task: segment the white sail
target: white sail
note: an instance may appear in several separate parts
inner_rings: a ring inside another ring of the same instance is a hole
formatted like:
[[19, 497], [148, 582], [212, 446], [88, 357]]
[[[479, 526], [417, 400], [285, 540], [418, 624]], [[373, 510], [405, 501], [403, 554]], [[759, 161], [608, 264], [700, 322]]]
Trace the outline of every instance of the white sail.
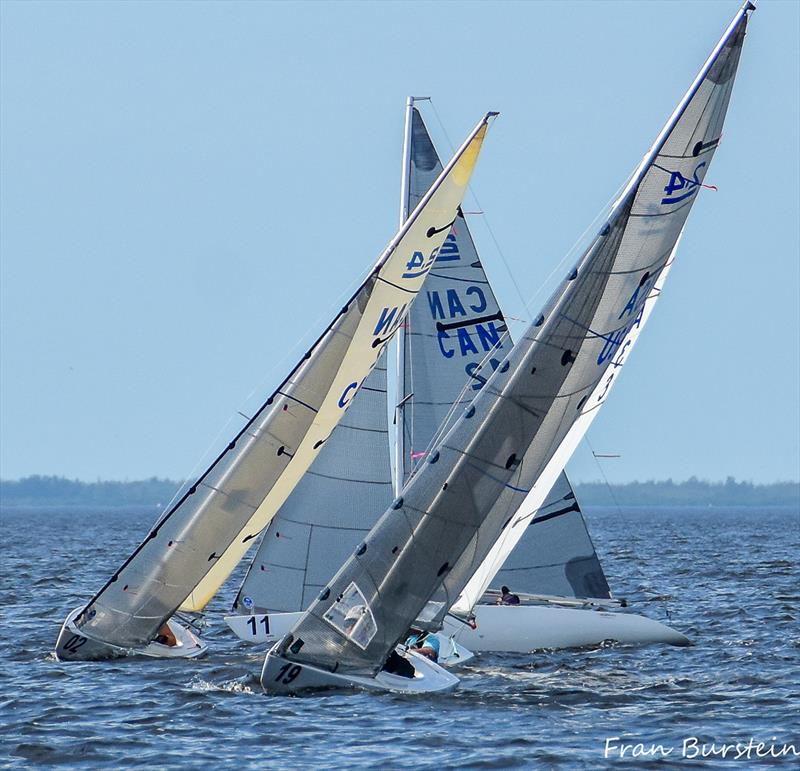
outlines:
[[[426, 196], [377, 261], [372, 272], [300, 362], [201, 477], [156, 524], [148, 536], [76, 618], [73, 626], [86, 636], [120, 648], [140, 648], [154, 638], [163, 622], [178, 608], [202, 609], [307, 471], [403, 319], [431, 267], [457, 213], [479, 153], [492, 113], [479, 122]], [[56, 651], [62, 652], [61, 633]]]
[[[490, 577], [487, 585], [497, 589], [503, 586], [511, 587], [511, 592], [556, 597], [610, 599], [610, 589], [585, 522], [579, 503], [566, 475], [562, 472], [545, 498], [535, 509], [521, 508], [504, 529], [498, 543], [506, 546], [498, 557], [498, 570]], [[514, 534], [514, 543], [506, 542], [506, 532]], [[523, 516], [522, 511], [528, 512], [529, 516]]]
[[384, 353], [356, 396], [351, 406], [311, 466], [267, 528], [234, 603], [235, 613], [294, 612], [306, 609], [360, 541], [364, 538], [376, 521], [377, 512], [384, 510], [392, 498], [392, 487], [388, 435], [386, 387], [386, 357]]
[[[261, 683], [271, 687], [282, 660], [294, 679], [303, 673], [303, 665], [341, 677], [376, 677], [388, 655], [429, 602], [438, 598], [445, 611], [456, 599], [494, 545], [505, 524], [546, 469], [579, 416], [598, 409], [606, 395], [598, 398], [598, 385], [608, 383], [630, 331], [640, 323], [648, 297], [668, 263], [719, 140], [746, 27], [749, 3], [739, 12], [615, 206], [608, 221], [534, 323], [493, 373], [485, 372], [486, 383], [370, 533], [287, 636], [268, 655]], [[436, 629], [444, 613], [436, 612], [428, 625]]]
[[[486, 358], [496, 368], [512, 344], [503, 315], [483, 268], [464, 215], [461, 210], [424, 284], [419, 301], [410, 311], [398, 342], [403, 347], [399, 359], [400, 385], [395, 433], [395, 440], [401, 460], [397, 468], [400, 475], [399, 488], [403, 487], [417, 466], [424, 461], [425, 452], [448, 414], [470, 402], [482, 385], [484, 379], [473, 376]], [[415, 207], [441, 172], [442, 166], [419, 111], [413, 106], [410, 115], [410, 135], [408, 164], [407, 207]]]

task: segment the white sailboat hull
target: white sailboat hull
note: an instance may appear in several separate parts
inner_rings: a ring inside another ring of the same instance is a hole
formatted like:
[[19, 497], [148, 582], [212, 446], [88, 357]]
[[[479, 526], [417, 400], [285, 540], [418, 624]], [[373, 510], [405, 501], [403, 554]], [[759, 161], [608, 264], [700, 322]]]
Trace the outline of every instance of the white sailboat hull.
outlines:
[[55, 652], [58, 659], [62, 661], [87, 661], [107, 659], [138, 655], [156, 658], [197, 658], [207, 653], [207, 644], [197, 636], [186, 626], [171, 618], [166, 622], [178, 641], [175, 646], [164, 645], [154, 641], [142, 648], [125, 648], [100, 641], [88, 636], [75, 626], [74, 620], [84, 607], [81, 606], [72, 611], [67, 617], [61, 629], [56, 643]]
[[[250, 644], [269, 643], [274, 643], [283, 638], [293, 627], [302, 615], [301, 611], [280, 613], [257, 614], [249, 615], [233, 615], [224, 617], [225, 621], [237, 637]], [[442, 634], [437, 635], [440, 643], [440, 650], [439, 665], [445, 667], [457, 666], [465, 663], [475, 657], [472, 652], [452, 638]]]
[[663, 643], [680, 646], [690, 645], [689, 639], [679, 632], [661, 623], [640, 615], [625, 612], [600, 610], [588, 608], [572, 608], [537, 605], [504, 606], [500, 605], [477, 605], [474, 610], [476, 629], [458, 621], [446, 618], [443, 633], [454, 636], [457, 642], [475, 652], [527, 652], [539, 649], [554, 649], [593, 646], [609, 640], [624, 644], [638, 644]]
[[430, 660], [412, 651], [403, 651], [398, 647], [397, 652], [411, 661], [415, 670], [414, 678], [404, 677], [383, 671], [373, 677], [332, 673], [306, 664], [295, 664], [271, 653], [267, 653], [261, 675], [261, 686], [266, 693], [289, 695], [305, 691], [328, 689], [345, 689], [362, 688], [375, 691], [409, 694], [441, 692], [455, 689], [459, 683], [458, 678]]
[[260, 614], [236, 615], [225, 616], [224, 619], [235, 635], [245, 642], [252, 644], [267, 643], [274, 643], [285, 636], [300, 619], [303, 613], [299, 612], [280, 612]]

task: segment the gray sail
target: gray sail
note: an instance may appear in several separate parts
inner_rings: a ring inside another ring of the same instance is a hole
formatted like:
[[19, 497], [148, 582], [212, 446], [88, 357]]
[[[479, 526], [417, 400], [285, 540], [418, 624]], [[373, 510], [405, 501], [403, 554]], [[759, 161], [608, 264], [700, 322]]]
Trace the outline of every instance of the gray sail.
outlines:
[[[636, 325], [652, 287], [667, 263], [701, 185], [719, 139], [745, 32], [749, 4], [739, 12], [610, 213], [608, 221], [517, 345], [494, 372], [483, 372], [486, 383], [377, 524], [274, 652], [289, 661], [347, 673], [375, 676], [388, 655], [435, 596], [448, 608], [483, 560], [579, 416], [598, 407], [602, 397], [587, 401], [611, 367], [629, 331]], [[434, 629], [442, 617], [432, 619]]]
[[562, 472], [542, 507], [524, 518], [517, 515], [509, 527], [525, 527], [524, 534], [492, 581], [492, 587], [499, 588], [506, 584], [514, 592], [521, 592], [529, 594], [579, 598], [611, 598], [610, 589], [590, 536], [578, 502], [566, 475]]
[[392, 487], [388, 438], [386, 383], [386, 357], [385, 352], [354, 399], [353, 403], [312, 465], [267, 528], [234, 603], [234, 611], [245, 614], [249, 612], [294, 612], [306, 609], [376, 522], [377, 512], [384, 510], [392, 499]]
[[[479, 153], [492, 113], [479, 122], [416, 210], [391, 241], [368, 276], [277, 390], [267, 399], [211, 465], [154, 526], [142, 543], [76, 617], [75, 626], [86, 636], [119, 648], [136, 648], [147, 644], [155, 637], [161, 624], [179, 607], [202, 609], [307, 471], [364, 382], [416, 296], [455, 217]], [[56, 646], [59, 650], [66, 632], [63, 628]]]
[[[426, 450], [448, 415], [469, 403], [484, 382], [474, 376], [485, 358], [494, 370], [513, 344], [499, 305], [484, 270], [465, 218], [461, 212], [421, 290], [421, 297], [408, 314], [403, 338], [405, 372], [399, 422], [405, 435], [399, 445], [405, 448], [404, 483], [424, 460]], [[566, 473], [561, 474], [544, 506], [514, 526], [538, 525], [527, 532], [496, 578], [494, 585], [510, 584], [517, 591], [575, 597], [609, 597], [609, 588]], [[419, 110], [412, 109], [407, 209], [414, 209], [443, 167]]]
[[[404, 391], [401, 395], [398, 425], [404, 434], [396, 444], [406, 452], [402, 464], [403, 486], [424, 457], [424, 452], [455, 404], [457, 409], [470, 402], [483, 383], [473, 375], [487, 356], [492, 367], [497, 367], [511, 346], [504, 318], [481, 263], [463, 212], [459, 211], [459, 215], [426, 279], [419, 300], [409, 311], [403, 337]], [[441, 172], [442, 165], [419, 111], [413, 107], [410, 139], [408, 210], [412, 211]]]

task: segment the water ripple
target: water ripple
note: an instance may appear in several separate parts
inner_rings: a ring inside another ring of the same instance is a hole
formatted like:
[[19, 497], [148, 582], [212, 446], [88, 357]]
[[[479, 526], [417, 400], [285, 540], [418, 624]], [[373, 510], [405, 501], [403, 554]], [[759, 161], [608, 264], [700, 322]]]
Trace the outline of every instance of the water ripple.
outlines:
[[[800, 744], [799, 603], [800, 524], [796, 510], [663, 509], [589, 512], [590, 526], [615, 594], [637, 601], [636, 610], [673, 625], [693, 638], [692, 647], [599, 645], [591, 649], [480, 656], [461, 669], [461, 689], [423, 699], [391, 694], [335, 693], [297, 698], [263, 696], [257, 680], [264, 649], [252, 649], [230, 636], [221, 619], [235, 588], [236, 577], [210, 607], [211, 626], [203, 633], [212, 645], [210, 656], [198, 661], [125, 660], [64, 664], [50, 653], [63, 616], [102, 584], [154, 518], [143, 512], [3, 512], [0, 608], [4, 622], [0, 645], [0, 727], [4, 751], [1, 767], [182, 768], [395, 768], [599, 768], [612, 762], [602, 757], [606, 739], [674, 748], [660, 763], [666, 768], [688, 765], [680, 750], [686, 738], [712, 744], [758, 741]], [[690, 761], [699, 768], [737, 763], [711, 758]]]

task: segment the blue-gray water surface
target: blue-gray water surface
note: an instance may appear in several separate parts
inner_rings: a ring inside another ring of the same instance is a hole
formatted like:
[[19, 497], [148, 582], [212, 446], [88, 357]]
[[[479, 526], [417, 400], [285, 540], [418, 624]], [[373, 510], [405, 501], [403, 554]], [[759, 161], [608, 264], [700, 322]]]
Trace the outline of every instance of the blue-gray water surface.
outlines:
[[[671, 624], [692, 638], [693, 647], [605, 645], [592, 649], [479, 656], [461, 670], [461, 686], [456, 692], [424, 698], [354, 692], [298, 697], [265, 696], [257, 683], [263, 652], [237, 641], [221, 619], [233, 596], [235, 578], [208, 608], [210, 655], [195, 661], [133, 659], [91, 663], [60, 663], [51, 652], [61, 621], [70, 609], [89, 599], [138, 542], [155, 518], [151, 511], [5, 510], [2, 516], [0, 691], [0, 767], [183, 768], [445, 768], [600, 768], [658, 758], [664, 767], [796, 765], [800, 754], [800, 569], [800, 515], [796, 509], [661, 509], [589, 510], [589, 525], [614, 593], [634, 601], [634, 610]], [[740, 746], [719, 757], [723, 744]]]

